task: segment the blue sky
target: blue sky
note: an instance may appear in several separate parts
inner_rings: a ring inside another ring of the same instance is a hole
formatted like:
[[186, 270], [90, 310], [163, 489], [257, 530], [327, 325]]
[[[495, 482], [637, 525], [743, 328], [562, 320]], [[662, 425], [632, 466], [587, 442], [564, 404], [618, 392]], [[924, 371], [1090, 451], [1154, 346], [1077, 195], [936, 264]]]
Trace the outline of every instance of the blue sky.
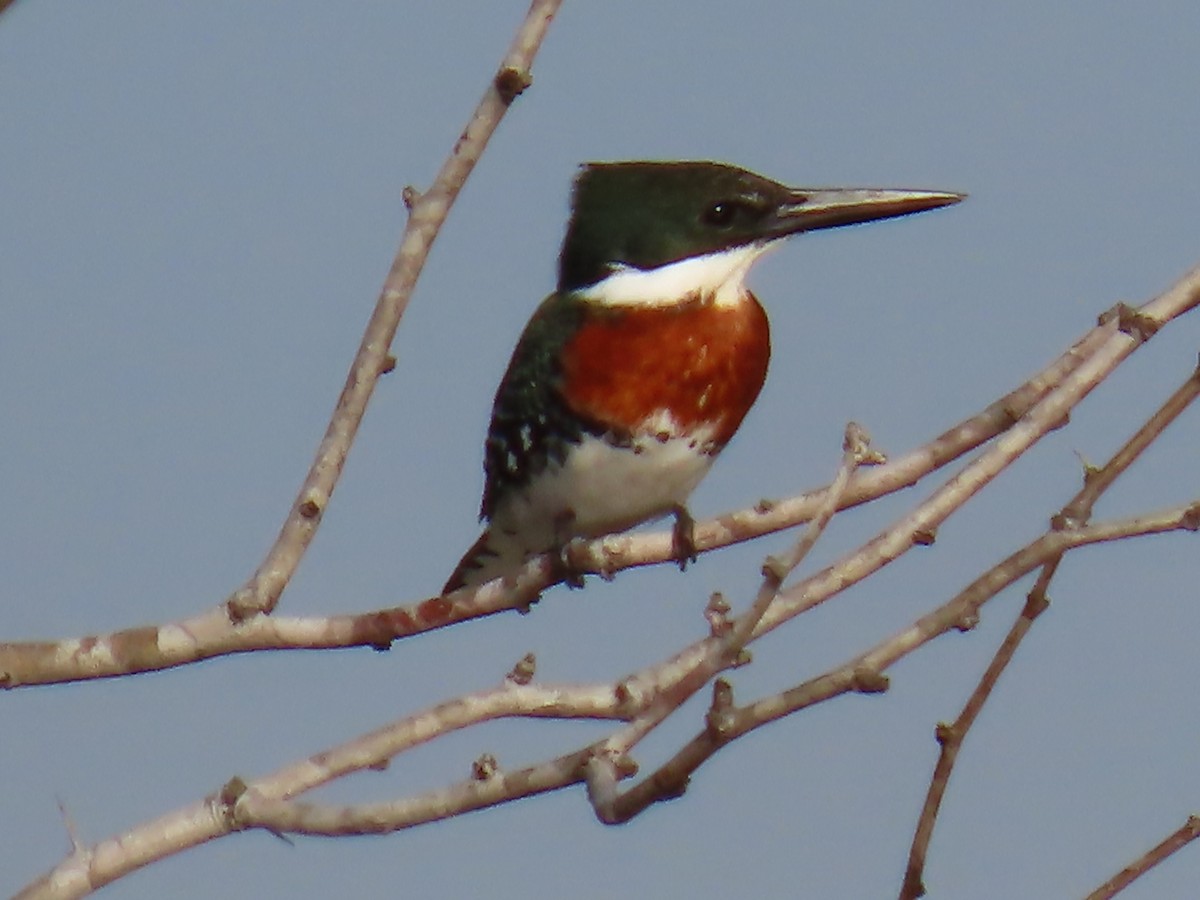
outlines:
[[[970, 192], [967, 203], [935, 215], [797, 238], [755, 269], [751, 283], [771, 313], [776, 356], [760, 402], [692, 502], [701, 517], [822, 484], [834, 470], [845, 420], [860, 420], [888, 452], [905, 452], [1011, 388], [1058, 354], [1117, 300], [1146, 300], [1199, 262], [1200, 8], [1193, 1], [1132, 4], [786, 3], [567, 2], [534, 68], [535, 84], [506, 118], [437, 243], [396, 342], [397, 370], [381, 384], [317, 541], [284, 599], [285, 613], [369, 610], [433, 593], [476, 534], [482, 440], [494, 387], [525, 319], [552, 284], [571, 174], [583, 159], [690, 158], [728, 159], [789, 183], [929, 187]], [[403, 227], [402, 187], [428, 184], [508, 44], [527, 4], [22, 2], [0, 18], [0, 295], [0, 406], [6, 510], [0, 521], [0, 638], [60, 637], [176, 619], [215, 605], [252, 570], [275, 534], [308, 465]], [[944, 637], [895, 668], [887, 695], [842, 698], [760, 732], [719, 754], [685, 796], [617, 829], [597, 825], [581, 791], [569, 791], [386, 838], [296, 841], [242, 834], [168, 860], [107, 889], [111, 897], [307, 896], [546, 897], [893, 897], [935, 753], [933, 724], [953, 717], [1024, 598], [1019, 588], [993, 601], [974, 633]], [[554, 589], [530, 616], [504, 616], [401, 643], [389, 654], [353, 651], [232, 658], [134, 679], [0, 694], [0, 894], [56, 863], [68, 845], [55, 801], [62, 800], [84, 840], [102, 838], [209, 793], [234, 774], [259, 775], [432, 702], [493, 684], [530, 649], [548, 681], [611, 680], [695, 639], [710, 591], [744, 602], [780, 536], [706, 557], [691, 571], [644, 570], [577, 592]], [[1082, 552], [1066, 562], [1039, 623], [963, 750], [931, 850], [927, 881], [933, 898], [1079, 897], [1198, 810], [1197, 717], [1190, 673], [1199, 618], [1195, 537], [1175, 535]], [[784, 688], [895, 632], [1033, 536], [1078, 486], [1079, 456], [1101, 461], [1195, 365], [1197, 321], [1184, 320], [1157, 337], [1082, 406], [1073, 419], [942, 529], [937, 544], [763, 642], [733, 681], [743, 699]], [[483, 749], [513, 767], [570, 749], [604, 732], [586, 724], [512, 723], [475, 730], [318, 796], [327, 800], [402, 796], [460, 778]], [[1197, 496], [1194, 410], [1104, 499], [1099, 517], [1133, 514]], [[893, 520], [932, 489], [921, 488], [839, 518], [813, 562], [827, 561]], [[1125, 894], [1130, 898], [1185, 896], [1200, 878], [1198, 855], [1186, 850]], [[687, 707], [638, 753], [649, 767], [695, 730], [703, 710]]]

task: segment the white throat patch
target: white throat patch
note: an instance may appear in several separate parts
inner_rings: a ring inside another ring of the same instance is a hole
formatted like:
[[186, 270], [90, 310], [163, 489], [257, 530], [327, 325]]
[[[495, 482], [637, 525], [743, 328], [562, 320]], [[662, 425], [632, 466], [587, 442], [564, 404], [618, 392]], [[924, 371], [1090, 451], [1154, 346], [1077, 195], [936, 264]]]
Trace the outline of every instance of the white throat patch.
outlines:
[[645, 270], [622, 266], [597, 283], [578, 292], [582, 299], [615, 306], [663, 306], [678, 302], [681, 298], [698, 293], [712, 297], [716, 306], [737, 305], [744, 292], [744, 279], [752, 264], [779, 241], [772, 241], [743, 246], [682, 260], [652, 269]]

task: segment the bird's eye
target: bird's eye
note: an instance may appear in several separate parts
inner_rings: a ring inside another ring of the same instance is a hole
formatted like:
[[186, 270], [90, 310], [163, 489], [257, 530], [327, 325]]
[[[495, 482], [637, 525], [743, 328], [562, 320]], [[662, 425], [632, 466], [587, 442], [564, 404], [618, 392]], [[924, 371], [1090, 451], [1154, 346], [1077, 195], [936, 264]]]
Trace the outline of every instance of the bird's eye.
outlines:
[[737, 203], [728, 201], [719, 201], [708, 206], [702, 214], [702, 218], [705, 224], [718, 227], [728, 227], [734, 220], [738, 211]]

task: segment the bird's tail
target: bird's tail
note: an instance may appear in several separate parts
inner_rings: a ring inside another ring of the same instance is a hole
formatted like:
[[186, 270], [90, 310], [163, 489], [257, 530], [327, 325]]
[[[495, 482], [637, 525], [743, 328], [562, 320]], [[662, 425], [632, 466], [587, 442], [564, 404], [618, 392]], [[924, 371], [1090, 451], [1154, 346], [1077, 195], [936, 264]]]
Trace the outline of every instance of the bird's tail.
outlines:
[[464, 555], [441, 591], [446, 594], [464, 587], [480, 585], [497, 578], [515, 573], [525, 562], [532, 551], [502, 529], [493, 526], [485, 529], [478, 539]]

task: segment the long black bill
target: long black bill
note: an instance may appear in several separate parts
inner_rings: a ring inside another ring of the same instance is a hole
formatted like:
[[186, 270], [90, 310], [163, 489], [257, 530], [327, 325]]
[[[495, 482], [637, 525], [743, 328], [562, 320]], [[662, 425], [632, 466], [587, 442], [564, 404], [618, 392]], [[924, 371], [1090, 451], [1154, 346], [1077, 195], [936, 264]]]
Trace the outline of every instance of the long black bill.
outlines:
[[801, 232], [835, 227], [907, 215], [951, 205], [965, 199], [965, 194], [947, 192], [881, 189], [848, 189], [822, 188], [818, 189], [793, 189], [785, 202], [781, 204], [776, 214], [774, 234], [780, 237]]

